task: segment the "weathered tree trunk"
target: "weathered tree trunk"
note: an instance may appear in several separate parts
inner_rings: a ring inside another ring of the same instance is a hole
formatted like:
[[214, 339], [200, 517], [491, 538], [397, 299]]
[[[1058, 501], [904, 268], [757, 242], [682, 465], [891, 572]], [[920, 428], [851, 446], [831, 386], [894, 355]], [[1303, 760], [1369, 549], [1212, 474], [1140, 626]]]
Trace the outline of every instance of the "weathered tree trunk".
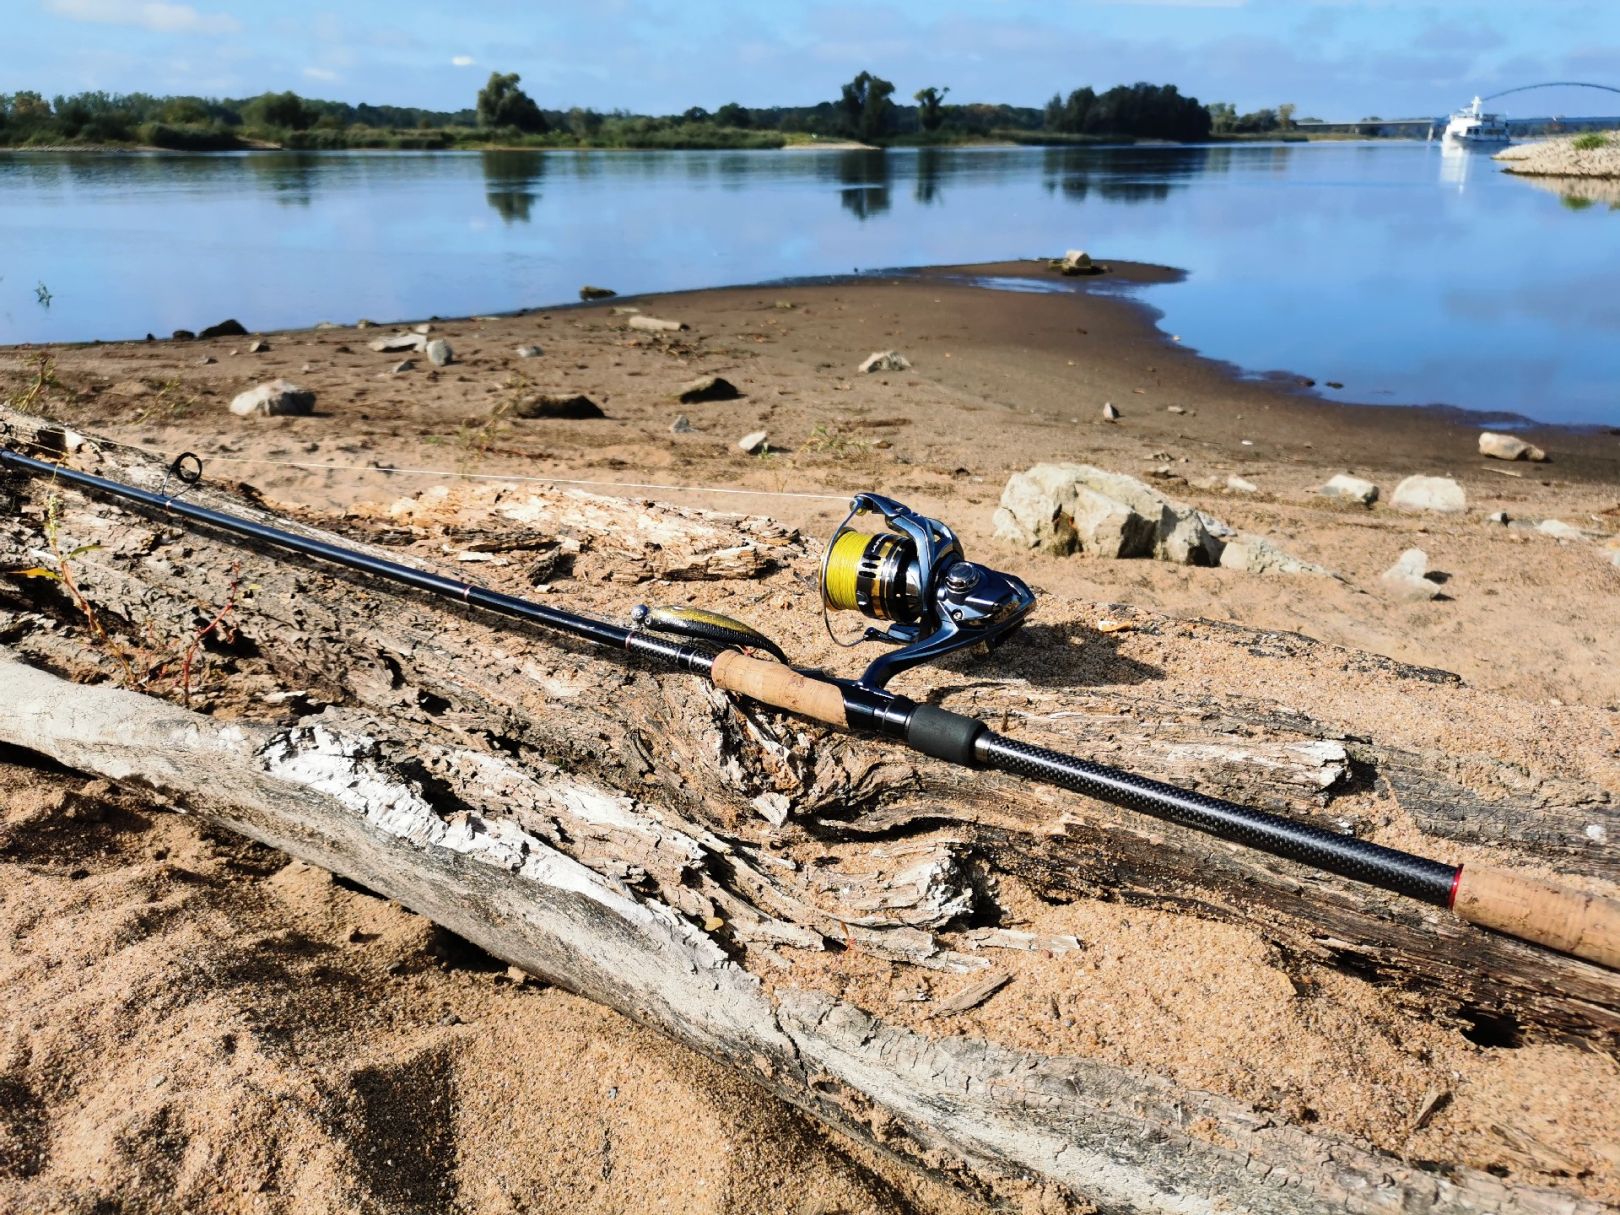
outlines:
[[[1620, 975], [1455, 923], [1444, 914], [1179, 829], [992, 774], [964, 772], [736, 704], [694, 679], [634, 669], [617, 656], [261, 554], [42, 482], [12, 482], [0, 532], [0, 563], [71, 573], [73, 582], [37, 577], [1, 585], [0, 739], [96, 774], [143, 783], [183, 807], [386, 893], [498, 955], [730, 1062], [785, 1098], [904, 1157], [981, 1187], [1032, 1177], [1111, 1210], [1403, 1211], [1582, 1211], [1597, 1206], [1461, 1168], [1423, 1169], [1328, 1132], [1276, 1124], [1240, 1104], [1116, 1067], [907, 1030], [793, 981], [790, 951], [852, 948], [896, 962], [993, 978], [975, 943], [1020, 945], [996, 920], [985, 874], [1014, 874], [1057, 902], [1102, 895], [1244, 923], [1291, 955], [1399, 983], [1432, 1016], [1580, 1039], [1610, 1051], [1620, 1039]], [[1120, 686], [1063, 689], [941, 674], [949, 706], [986, 715], [1017, 703], [1004, 726], [1031, 740], [1074, 749], [1074, 721], [1085, 722], [1089, 755], [1293, 813], [1335, 822], [1340, 798], [1383, 782], [1422, 828], [1472, 845], [1512, 840], [1520, 856], [1607, 879], [1617, 875], [1601, 833], [1618, 831], [1613, 769], [1577, 756], [1553, 774], [1352, 738], [1278, 705], [1217, 694], [1167, 703]], [[756, 618], [785, 584], [808, 557], [796, 536], [759, 521], [527, 490], [487, 504], [498, 525], [457, 532], [421, 502], [393, 515], [337, 520], [357, 546], [387, 540], [389, 557], [461, 558], [500, 589], [540, 595], [532, 584], [570, 576], [570, 607], [622, 615], [622, 586], [651, 580], [724, 579]], [[1141, 616], [1137, 628], [1184, 632], [1188, 648], [1236, 645], [1307, 663], [1362, 663], [1399, 695], [1448, 677], [1291, 637]], [[229, 600], [234, 634], [207, 633], [188, 682], [199, 712], [109, 685], [117, 680], [173, 695], [190, 642]], [[95, 471], [155, 487], [162, 469], [108, 452]], [[782, 850], [810, 840], [839, 858], [836, 870], [792, 862]], [[271, 517], [250, 503], [197, 489], [206, 505]], [[92, 645], [86, 607], [110, 640]], [[49, 671], [107, 683], [75, 687]]]

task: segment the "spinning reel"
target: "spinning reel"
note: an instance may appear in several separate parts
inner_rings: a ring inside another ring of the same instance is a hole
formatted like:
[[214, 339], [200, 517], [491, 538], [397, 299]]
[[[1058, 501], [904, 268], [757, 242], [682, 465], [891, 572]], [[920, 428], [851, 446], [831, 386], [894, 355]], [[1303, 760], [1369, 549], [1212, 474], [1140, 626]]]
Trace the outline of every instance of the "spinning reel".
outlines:
[[[878, 691], [898, 672], [975, 644], [998, 645], [1020, 625], [1034, 604], [1034, 595], [1021, 579], [966, 560], [957, 537], [944, 523], [916, 513], [894, 499], [863, 492], [853, 498], [851, 508], [827, 547], [819, 577], [824, 621], [835, 643], [850, 647], [864, 640], [884, 641], [901, 647], [872, 661], [856, 684]], [[632, 627], [674, 633], [721, 646], [761, 650], [786, 663], [786, 656], [770, 639], [744, 623], [701, 609], [641, 606], [632, 615]], [[888, 627], [868, 627], [860, 637], [845, 641], [832, 632], [830, 613], [853, 610]], [[855, 530], [850, 524], [866, 514], [880, 514], [890, 530], [873, 534]]]
[[[980, 642], [994, 649], [1022, 623], [1036, 599], [1021, 579], [966, 560], [956, 534], [942, 522], [918, 514], [891, 498], [860, 492], [827, 547], [820, 578], [824, 618], [830, 636], [840, 645], [853, 646], [861, 640], [885, 641], [902, 647], [874, 660], [857, 682], [870, 688], [882, 688], [896, 673]], [[830, 612], [855, 611], [873, 620], [889, 622], [886, 628], [867, 627], [860, 638], [843, 641], [832, 632]], [[873, 534], [855, 530], [850, 524], [866, 514], [880, 514], [890, 530]]]

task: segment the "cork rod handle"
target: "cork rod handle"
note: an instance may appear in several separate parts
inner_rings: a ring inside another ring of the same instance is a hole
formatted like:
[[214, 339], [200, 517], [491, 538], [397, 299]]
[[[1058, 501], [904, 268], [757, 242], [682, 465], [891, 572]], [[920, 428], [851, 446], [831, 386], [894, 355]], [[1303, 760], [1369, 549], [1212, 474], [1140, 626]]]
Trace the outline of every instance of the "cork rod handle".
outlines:
[[842, 691], [835, 684], [807, 676], [780, 663], [751, 657], [734, 650], [726, 650], [716, 657], [712, 670], [712, 678], [715, 685], [767, 705], [786, 710], [829, 725], [846, 728], [848, 724]]
[[1620, 901], [1574, 891], [1547, 881], [1500, 870], [1470, 865], [1460, 870], [1452, 904], [1454, 912], [1466, 921], [1559, 950], [1620, 971]]

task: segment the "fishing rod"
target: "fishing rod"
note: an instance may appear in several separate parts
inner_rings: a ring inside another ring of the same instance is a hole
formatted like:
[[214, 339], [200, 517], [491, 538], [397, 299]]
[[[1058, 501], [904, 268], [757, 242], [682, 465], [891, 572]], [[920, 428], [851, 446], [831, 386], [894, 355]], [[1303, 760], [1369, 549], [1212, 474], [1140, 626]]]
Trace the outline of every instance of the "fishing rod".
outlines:
[[[1620, 903], [1490, 867], [1444, 863], [1006, 737], [978, 719], [893, 693], [885, 685], [899, 672], [974, 645], [998, 646], [1021, 626], [1036, 600], [1023, 580], [968, 560], [950, 527], [878, 494], [859, 493], [826, 548], [819, 579], [824, 621], [834, 612], [853, 612], [877, 623], [844, 645], [876, 640], [896, 647], [873, 660], [858, 679], [843, 679], [792, 666], [771, 640], [744, 623], [719, 614], [680, 608], [638, 608], [629, 627], [553, 607], [186, 501], [183, 496], [202, 479], [201, 460], [189, 452], [175, 459], [157, 493], [0, 447], [0, 465], [182, 518], [233, 537], [296, 553], [699, 675], [725, 691], [837, 728], [880, 735], [935, 759], [1035, 780], [1443, 908], [1467, 921], [1620, 970]], [[868, 533], [855, 525], [874, 516], [884, 527]]]

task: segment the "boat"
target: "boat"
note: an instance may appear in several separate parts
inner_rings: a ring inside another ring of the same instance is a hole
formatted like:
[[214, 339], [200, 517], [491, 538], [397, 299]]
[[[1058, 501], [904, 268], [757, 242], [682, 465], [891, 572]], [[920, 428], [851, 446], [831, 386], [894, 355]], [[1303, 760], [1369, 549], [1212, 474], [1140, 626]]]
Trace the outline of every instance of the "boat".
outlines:
[[1443, 138], [1450, 143], [1466, 146], [1506, 146], [1510, 141], [1506, 120], [1502, 115], [1483, 112], [1481, 97], [1475, 96], [1471, 105], [1455, 112], [1450, 118], [1445, 128]]

